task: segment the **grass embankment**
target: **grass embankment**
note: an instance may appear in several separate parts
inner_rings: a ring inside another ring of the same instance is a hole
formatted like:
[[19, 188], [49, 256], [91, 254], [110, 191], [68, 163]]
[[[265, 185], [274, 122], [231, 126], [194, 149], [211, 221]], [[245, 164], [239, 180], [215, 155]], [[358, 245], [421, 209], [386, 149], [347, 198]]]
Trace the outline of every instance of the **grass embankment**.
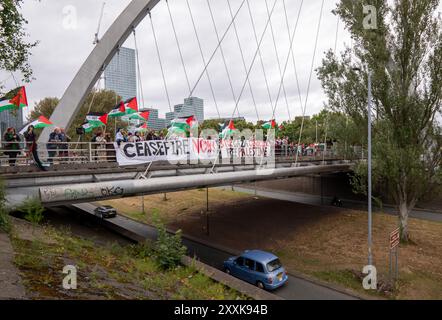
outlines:
[[[153, 212], [159, 212], [161, 216], [161, 220], [166, 223], [186, 220], [197, 213], [205, 217], [207, 207], [206, 202], [206, 189], [193, 190], [166, 194], [166, 201], [164, 194], [159, 194], [144, 196], [144, 214], [142, 211], [142, 197], [126, 198], [99, 202], [98, 205], [110, 205], [117, 209], [117, 211], [123, 213], [127, 216], [141, 222], [153, 224]], [[209, 189], [209, 210], [225, 206], [230, 206], [234, 203], [249, 199], [253, 199], [253, 197], [244, 193], [234, 192], [229, 190], [219, 189]]]
[[[151, 255], [151, 248], [148, 244], [144, 246], [136, 245], [123, 246], [118, 244], [100, 245], [88, 240], [74, 236], [67, 230], [58, 230], [51, 227], [36, 227], [22, 221], [15, 220], [11, 236], [15, 254], [15, 263], [19, 269], [29, 298], [34, 299], [162, 299], [240, 299], [246, 298], [233, 290], [213, 281], [193, 268], [181, 266], [169, 271], [161, 270]], [[63, 267], [67, 265], [73, 265], [77, 267], [78, 286], [77, 290], [63, 290], [62, 285], [63, 278], [67, 275], [62, 273]]]
[[163, 201], [163, 195], [145, 196], [146, 215], [140, 213], [140, 198], [124, 199], [108, 202], [121, 212], [140, 221], [149, 222], [152, 210], [157, 211], [168, 223], [171, 228], [182, 229], [185, 234], [203, 238], [207, 241], [239, 250], [257, 248], [272, 251], [279, 256], [289, 271], [299, 272], [324, 281], [347, 287], [361, 293], [369, 293], [376, 296], [394, 299], [442, 299], [442, 223], [413, 219], [409, 219], [409, 229], [413, 242], [407, 245], [401, 244], [399, 251], [399, 282], [394, 290], [385, 285], [388, 279], [389, 246], [389, 233], [397, 227], [397, 217], [380, 213], [374, 214], [373, 227], [373, 254], [380, 284], [380, 292], [366, 291], [362, 288], [361, 272], [367, 261], [367, 213], [359, 211], [328, 207], [311, 206], [262, 198], [256, 199], [248, 195], [214, 189], [210, 193], [210, 237], [206, 236], [203, 229], [205, 225], [205, 190], [168, 194], [169, 201]]

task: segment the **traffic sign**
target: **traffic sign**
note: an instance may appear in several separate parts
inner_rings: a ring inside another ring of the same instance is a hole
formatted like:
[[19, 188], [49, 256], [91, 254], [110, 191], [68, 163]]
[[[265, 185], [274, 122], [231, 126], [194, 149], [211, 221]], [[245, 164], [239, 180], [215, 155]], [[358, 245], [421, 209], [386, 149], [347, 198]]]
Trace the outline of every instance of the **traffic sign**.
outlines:
[[395, 248], [399, 245], [400, 241], [400, 230], [398, 227], [397, 229], [392, 232], [391, 231], [390, 238], [390, 250], [394, 249]]

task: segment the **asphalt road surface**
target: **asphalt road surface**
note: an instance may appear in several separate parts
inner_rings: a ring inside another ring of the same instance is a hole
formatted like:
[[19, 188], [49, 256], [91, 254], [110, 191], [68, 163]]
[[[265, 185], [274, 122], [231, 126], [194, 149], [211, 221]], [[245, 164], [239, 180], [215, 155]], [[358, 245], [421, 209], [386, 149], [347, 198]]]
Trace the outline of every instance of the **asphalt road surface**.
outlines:
[[[273, 292], [275, 294], [285, 299], [294, 300], [353, 300], [357, 299], [356, 297], [336, 291], [301, 278], [289, 275], [289, 280], [287, 284]], [[188, 249], [188, 256], [195, 256], [202, 262], [222, 270], [223, 262], [233, 254], [184, 238], [183, 243]], [[109, 226], [119, 230], [118, 232], [123, 234], [125, 229], [136, 234], [140, 237], [148, 239], [155, 240], [157, 236], [157, 232], [155, 228], [132, 220], [120, 215], [116, 217], [106, 220], [104, 224]], [[69, 206], [71, 210], [81, 211], [87, 214], [91, 214], [96, 206], [89, 204], [78, 204], [80, 205]]]
[[[259, 189], [256, 190], [256, 195], [267, 198], [280, 200], [299, 203], [313, 205], [330, 205], [332, 198], [328, 197], [324, 197], [322, 201], [320, 196], [302, 193], [298, 193], [278, 190], [278, 191]], [[442, 213], [433, 212], [426, 210], [413, 210], [409, 216], [417, 219], [438, 222], [442, 222]], [[341, 199], [343, 203], [343, 207], [346, 208], [360, 210], [367, 210], [367, 204], [365, 203], [353, 200]], [[247, 187], [234, 186], [233, 190], [249, 194], [255, 194], [255, 189]], [[394, 207], [384, 206], [382, 211], [390, 215], [397, 215], [397, 211]]]

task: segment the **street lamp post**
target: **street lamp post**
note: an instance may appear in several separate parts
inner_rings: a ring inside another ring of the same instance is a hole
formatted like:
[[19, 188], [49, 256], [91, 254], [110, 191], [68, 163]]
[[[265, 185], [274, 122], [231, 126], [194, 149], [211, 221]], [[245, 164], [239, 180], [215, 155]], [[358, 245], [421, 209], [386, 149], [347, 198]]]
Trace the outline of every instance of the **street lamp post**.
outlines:
[[[372, 134], [371, 130], [372, 126], [372, 74], [370, 70], [368, 70], [368, 101], [367, 105], [368, 119], [368, 148], [367, 152], [368, 182], [368, 218], [368, 265], [373, 265], [372, 248]], [[353, 68], [354, 71], [361, 71], [361, 68]]]
[[372, 75], [370, 71], [368, 71], [368, 153], [367, 157], [368, 165], [368, 264], [373, 266], [372, 249], [372, 138], [371, 134], [372, 120]]

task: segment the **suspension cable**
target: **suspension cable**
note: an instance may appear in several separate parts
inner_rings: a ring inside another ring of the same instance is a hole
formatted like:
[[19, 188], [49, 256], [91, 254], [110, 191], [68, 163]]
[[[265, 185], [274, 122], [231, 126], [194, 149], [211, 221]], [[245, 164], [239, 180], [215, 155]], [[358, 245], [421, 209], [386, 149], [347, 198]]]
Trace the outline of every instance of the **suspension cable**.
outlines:
[[[260, 60], [263, 73], [267, 90], [271, 108], [273, 107], [273, 100], [271, 94], [267, 76], [264, 64], [260, 47], [260, 45], [258, 45], [258, 40], [255, 23], [251, 10], [249, 0], [246, 0], [248, 9], [248, 12], [250, 17], [254, 35], [255, 40], [256, 44], [258, 47], [258, 53]], [[275, 3], [276, 5], [276, 0]]]
[[246, 79], [243, 85], [239, 96], [236, 103], [236, 108], [238, 107], [240, 100], [244, 92], [245, 88], [245, 87], [250, 76], [250, 74], [252, 70], [257, 57], [261, 51], [261, 46], [268, 28], [270, 20], [272, 16], [278, 0], [275, 0], [272, 9], [261, 37], [258, 43], [257, 49], [255, 53], [252, 61], [247, 73]]
[[137, 64], [138, 80], [140, 97], [141, 99], [142, 106], [145, 107], [145, 103], [143, 89], [141, 75], [140, 63], [138, 46], [137, 41], [136, 32], [134, 28], [133, 30], [134, 40], [136, 56]]
[[176, 42], [180, 57], [184, 72], [186, 80], [188, 86], [189, 92], [191, 92], [191, 88], [187, 71], [184, 60], [180, 44], [177, 34], [173, 18], [171, 12], [168, 0], [166, 0], [167, 7], [170, 19]]
[[[230, 87], [230, 88], [232, 95], [234, 101], [236, 101], [236, 96], [235, 92], [228, 67], [227, 64], [223, 48], [221, 43], [220, 45], [220, 51], [224, 65]], [[206, 0], [209, 10], [212, 22], [217, 39], [218, 43], [220, 40], [217, 26], [214, 17], [210, 2], [210, 0]], [[238, 115], [240, 118], [239, 109], [238, 111]], [[233, 22], [234, 24], [234, 19]]]
[[[311, 66], [309, 79], [307, 89], [306, 95], [305, 102], [303, 109], [301, 124], [300, 132], [298, 142], [298, 148], [301, 142], [302, 136], [305, 120], [305, 114], [307, 106], [312, 77], [315, 59], [316, 57], [317, 46], [318, 42], [320, 29], [322, 21], [322, 17], [324, 5], [325, 0], [322, 0], [322, 2], [320, 12], [318, 25], [316, 35], [314, 51], [313, 53]], [[296, 156], [295, 165], [297, 164], [299, 156], [297, 151]]]
[[[192, 23], [195, 35], [196, 38], [203, 63], [204, 67], [206, 64], [206, 60], [203, 51], [202, 47], [198, 33], [191, 8], [189, 1], [190, 0], [186, 0], [187, 5], [190, 16]], [[205, 71], [209, 84], [211, 92], [215, 105], [216, 110], [218, 115], [218, 118], [221, 118], [218, 105], [213, 86], [209, 72], [209, 71], [206, 67]]]
[[[238, 44], [245, 73], [247, 73], [247, 67], [244, 54], [241, 43], [236, 25], [235, 21], [233, 25], [234, 29], [236, 38]], [[250, 80], [249, 78], [248, 80], [248, 84], [251, 95], [252, 100], [255, 110], [258, 122], [260, 120], [259, 114], [258, 110], [255, 97], [254, 94]], [[233, 11], [231, 5], [230, 0], [226, 0], [228, 5], [231, 18], [233, 19]]]
[[12, 71], [10, 72], [13, 79], [17, 87], [19, 86], [19, 84], [14, 75]]
[[[294, 71], [297, 88], [298, 96], [301, 109], [301, 113], [302, 111], [302, 100], [300, 87], [298, 74], [296, 65], [296, 61], [294, 53], [293, 48], [289, 51], [291, 51], [292, 61], [294, 67]], [[290, 29], [286, 4], [285, 5], [285, 0], [283, 0], [283, 4], [285, 17], [286, 24], [288, 37], [289, 37], [289, 41], [291, 40]], [[300, 15], [302, 11], [304, 0], [301, 0], [300, 8], [299, 9], [297, 19], [295, 25], [295, 33], [296, 33], [298, 25], [300, 19]]]
[[165, 75], [161, 57], [158, 43], [152, 17], [151, 14], [150, 10], [148, 13], [150, 19], [152, 32], [153, 34], [155, 44], [160, 67], [162, 75], [164, 88], [168, 102], [170, 112], [172, 112], [171, 102], [167, 85], [167, 83]]
[[[236, 102], [235, 108], [232, 114], [231, 120], [232, 120], [238, 107], [241, 98], [243, 94], [252, 70], [259, 52], [265, 35], [269, 25], [270, 24], [268, 19], [261, 37], [258, 43], [257, 50], [256, 50], [251, 63], [248, 69], [245, 81], [244, 82], [238, 98]], [[272, 16], [278, 0], [275, 0], [275, 1], [272, 8], [271, 13], [269, 18]], [[218, 157], [217, 157], [211, 170], [211, 173], [213, 173], [215, 167], [217, 162]], [[218, 152], [221, 152], [221, 148], [220, 151]]]
[[[329, 122], [330, 112], [328, 112], [326, 118], [325, 124], [324, 141], [324, 146], [323, 159], [323, 163], [325, 160], [325, 154], [327, 151], [327, 142], [328, 128]], [[335, 36], [334, 51], [334, 55], [336, 56], [337, 49], [337, 45], [339, 32], [339, 26], [340, 20], [339, 15], [337, 15], [336, 32]]]
[[191, 96], [193, 94], [206, 71], [208, 67], [214, 58], [217, 52], [220, 47], [222, 42], [225, 38], [233, 24], [236, 18], [244, 4], [246, 0], [243, 0], [234, 17], [228, 26], [225, 32], [218, 43], [211, 56], [207, 62], [203, 70], [195, 83], [191, 92]]
[[[277, 47], [275, 37], [272, 21], [270, 19], [270, 27], [275, 53], [280, 76], [282, 79], [282, 84], [284, 96], [288, 114], [289, 120], [290, 122], [291, 120], [291, 115], [288, 101], [287, 97], [286, 88], [284, 82], [284, 78], [285, 74], [283, 75]], [[265, 0], [266, 9], [267, 11], [267, 15], [269, 15], [270, 14], [269, 9], [268, 2], [269, 1]], [[275, 114], [273, 114], [273, 119], [275, 116]], [[290, 56], [290, 52], [289, 50], [289, 54]], [[276, 105], [275, 108], [276, 110]]]
[[[87, 114], [89, 114], [91, 111], [93, 103], [95, 99], [96, 94], [99, 88], [98, 89], [99, 85], [99, 81], [96, 81], [98, 82], [94, 85], [92, 98], [88, 108]], [[101, 72], [102, 71], [103, 74], [105, 68], [103, 65]]]
[[[296, 35], [297, 27], [297, 23], [295, 26], [295, 31], [294, 29], [293, 35], [290, 36], [290, 43], [289, 50], [288, 52], [286, 61], [284, 66], [284, 70], [281, 76], [281, 83], [280, 81], [277, 97], [275, 103], [275, 105], [272, 111], [273, 111], [273, 117], [275, 116], [276, 110], [279, 100], [281, 93], [281, 91], [284, 86], [284, 80], [287, 69], [291, 54], [292, 51], [293, 53], [293, 48], [294, 40]], [[290, 30], [289, 33], [290, 35]]]

